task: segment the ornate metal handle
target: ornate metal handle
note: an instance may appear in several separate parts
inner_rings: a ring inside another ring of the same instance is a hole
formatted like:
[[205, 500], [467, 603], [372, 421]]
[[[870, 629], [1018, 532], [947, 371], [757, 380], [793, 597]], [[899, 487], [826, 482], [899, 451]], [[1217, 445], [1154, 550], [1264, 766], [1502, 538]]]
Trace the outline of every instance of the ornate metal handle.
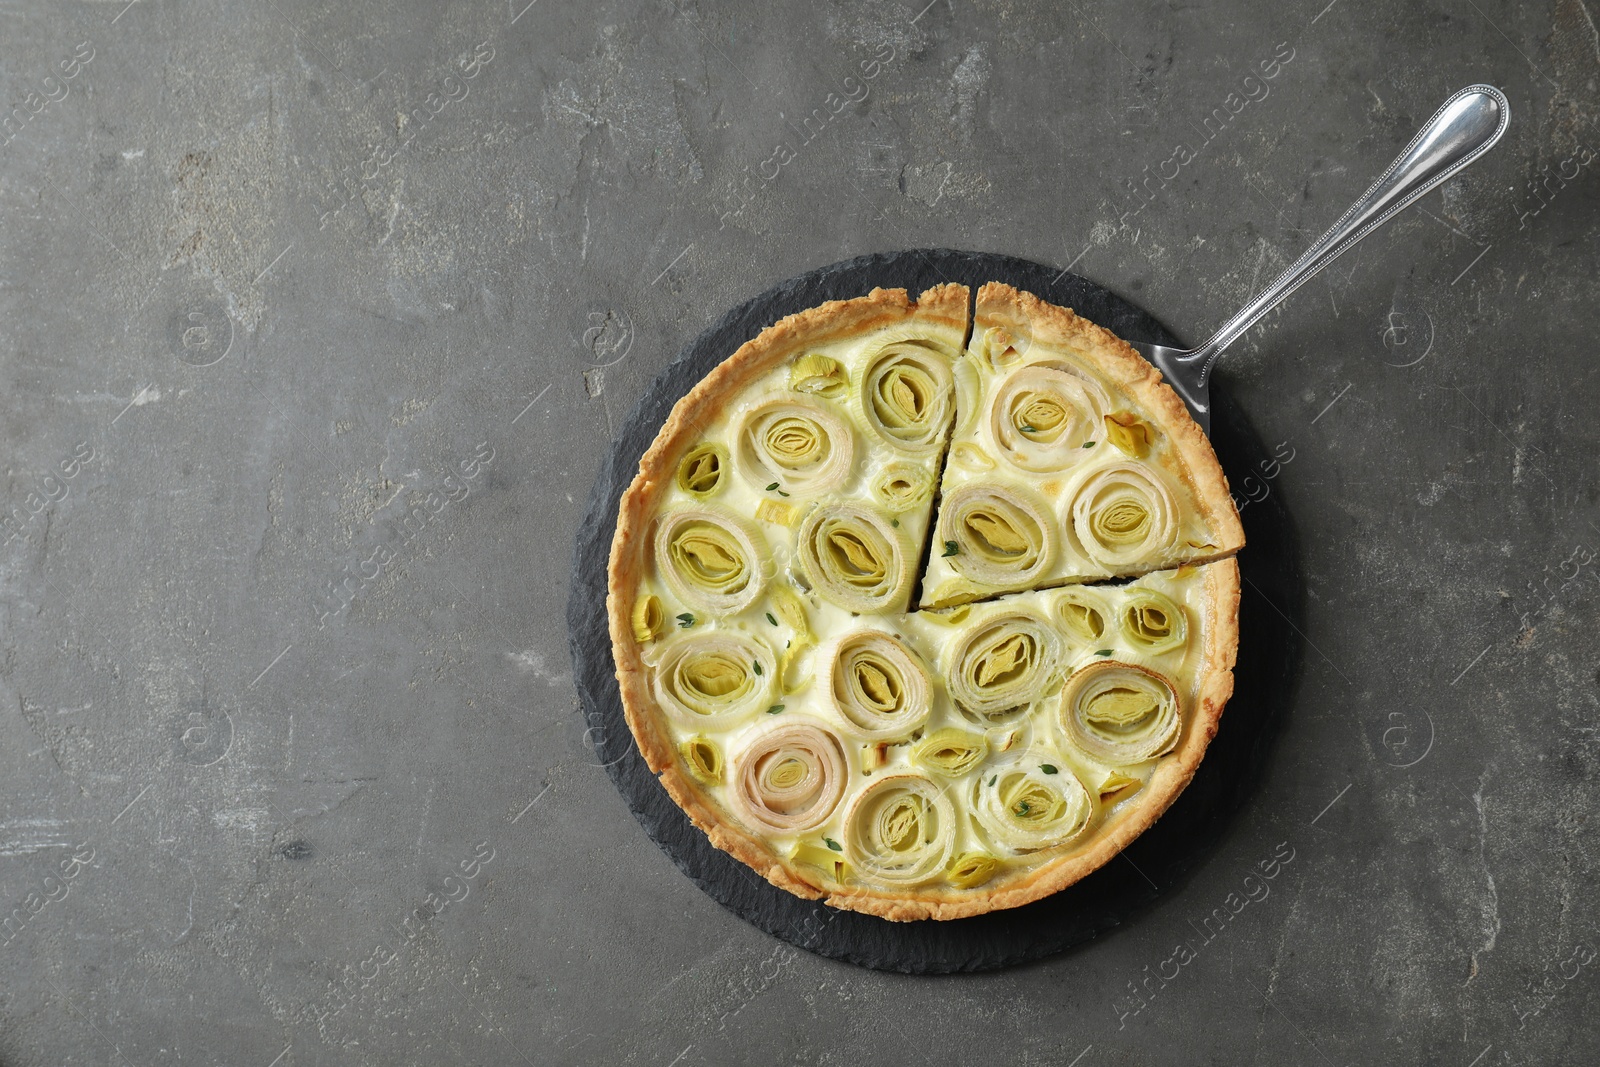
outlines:
[[1499, 140], [1509, 121], [1509, 103], [1497, 88], [1479, 83], [1452, 94], [1388, 169], [1320, 239], [1244, 308], [1222, 325], [1211, 339], [1181, 361], [1202, 366], [1200, 381], [1204, 384], [1218, 355], [1273, 307], [1360, 240], [1387, 222], [1390, 218], [1472, 163]]

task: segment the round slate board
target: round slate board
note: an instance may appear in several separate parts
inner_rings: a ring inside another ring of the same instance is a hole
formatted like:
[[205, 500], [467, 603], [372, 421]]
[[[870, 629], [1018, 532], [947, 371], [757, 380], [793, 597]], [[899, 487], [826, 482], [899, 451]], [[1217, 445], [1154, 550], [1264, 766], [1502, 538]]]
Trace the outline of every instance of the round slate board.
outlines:
[[[1244, 582], [1235, 692], [1195, 779], [1165, 814], [1114, 861], [1073, 886], [1030, 905], [961, 920], [897, 923], [800, 899], [773, 886], [709, 842], [674, 803], [645, 765], [626, 724], [614, 675], [605, 609], [606, 567], [620, 497], [673, 405], [717, 364], [777, 319], [831, 300], [862, 296], [875, 287], [903, 288], [914, 295], [940, 282], [959, 281], [975, 289], [988, 280], [1002, 281], [1075, 311], [1125, 337], [1172, 345], [1179, 341], [1146, 312], [1086, 279], [1028, 261], [1001, 255], [925, 249], [869, 255], [816, 270], [783, 283], [729, 311], [683, 350], [644, 394], [602, 464], [576, 544], [568, 617], [575, 681], [586, 719], [587, 739], [647, 833], [697, 885], [726, 908], [766, 932], [817, 954], [872, 968], [909, 973], [944, 973], [993, 969], [1045, 957], [1086, 941], [1135, 915], [1161, 895], [1173, 891], [1208, 854], [1257, 780], [1280, 713], [1292, 697], [1300, 655], [1296, 622], [1301, 612], [1301, 583], [1293, 531], [1276, 493], [1242, 511], [1249, 547], [1238, 557]], [[1212, 444], [1235, 486], [1270, 458], [1242, 413], [1228, 401], [1225, 377], [1216, 383]]]

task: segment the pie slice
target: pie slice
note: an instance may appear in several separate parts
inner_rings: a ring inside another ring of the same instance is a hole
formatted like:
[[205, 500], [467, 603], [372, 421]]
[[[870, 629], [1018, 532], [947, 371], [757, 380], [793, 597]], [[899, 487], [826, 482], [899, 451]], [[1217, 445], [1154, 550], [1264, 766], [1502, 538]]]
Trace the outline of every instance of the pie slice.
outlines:
[[612, 559], [629, 580], [645, 580], [630, 617], [630, 630], [653, 640], [674, 628], [691, 628], [702, 620], [762, 619], [764, 596], [772, 585], [810, 590], [828, 602], [854, 612], [904, 611], [912, 593], [954, 405], [952, 368], [966, 336], [968, 289], [946, 284], [927, 291], [914, 304], [902, 290], [877, 290], [863, 298], [829, 303], [778, 322], [718, 366], [678, 404], [640, 465], [640, 474], [626, 496]]
[[922, 589], [921, 607], [948, 606], [1005, 592], [1132, 575], [1230, 556], [1243, 546], [1243, 529], [1210, 443], [1154, 368], [1114, 334], [1066, 310], [1000, 283], [987, 283], [978, 292], [971, 341], [957, 371], [960, 413], [943, 476], [933, 555]]
[[[828, 687], [800, 713], [814, 715], [822, 728], [841, 723], [840, 739], [861, 785], [815, 827], [773, 844], [792, 861], [782, 876], [828, 894], [828, 903], [897, 919], [954, 918], [1027, 903], [1072, 884], [1109, 860], [1160, 815], [1193, 776], [1231, 692], [1240, 579], [1234, 559], [1152, 574], [1125, 585], [1032, 591], [939, 612], [918, 612], [899, 622], [905, 648], [940, 680], [916, 729], [871, 735], [849, 728], [870, 716], [853, 700], [845, 656], [826, 659], [815, 668]], [[749, 789], [741, 775], [733, 789]]]
[[[945, 284], [912, 298], [898, 289], [820, 306], [776, 323], [725, 360], [676, 405], [622, 499], [609, 568], [608, 619], [625, 715], [645, 760], [674, 800], [713, 842], [786, 891], [890, 919], [954, 918], [1022, 904], [1061, 889], [1105, 863], [1163, 812], [1194, 774], [1232, 688], [1239, 592], [1237, 515], [1208, 445], [1167, 388], [1114, 337], [1066, 312], [994, 284], [979, 292], [977, 337], [967, 349], [968, 290]], [[1038, 533], [1037, 560], [977, 578], [939, 551], [944, 531], [929, 531], [942, 475], [941, 522], [960, 527], [950, 539], [1005, 559], [1008, 526]], [[996, 400], [1026, 411], [1039, 440], [1015, 441], [1006, 457], [985, 434]], [[1102, 539], [1088, 552], [1070, 524], [1077, 480], [1097, 479], [1085, 528]], [[1033, 527], [1009, 504], [963, 504], [983, 487], [1031, 502]], [[1105, 425], [1136, 436], [1114, 446], [1093, 427]], [[928, 603], [938, 610], [911, 610], [919, 577]], [[930, 536], [936, 549], [926, 575], [917, 572]], [[1155, 486], [1146, 501], [1122, 483]], [[1083, 585], [1112, 574], [1133, 580]]]

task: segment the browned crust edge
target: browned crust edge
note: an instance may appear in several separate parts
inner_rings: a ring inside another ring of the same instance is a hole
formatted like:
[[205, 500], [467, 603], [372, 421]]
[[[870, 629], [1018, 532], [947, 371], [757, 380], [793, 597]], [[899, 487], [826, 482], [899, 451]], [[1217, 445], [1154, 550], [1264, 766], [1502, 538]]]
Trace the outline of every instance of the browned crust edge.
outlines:
[[1033, 295], [1003, 283], [989, 282], [978, 289], [974, 330], [983, 328], [985, 316], [1008, 312], [1025, 317], [1035, 343], [1070, 347], [1094, 363], [1097, 369], [1135, 397], [1155, 419], [1173, 443], [1183, 467], [1180, 474], [1194, 490], [1209, 527], [1217, 539], [1216, 552], [1192, 556], [1189, 562], [1205, 562], [1235, 553], [1245, 545], [1243, 527], [1226, 478], [1210, 442], [1175, 391], [1165, 383], [1159, 371], [1127, 343], [1107, 329], [1077, 315], [1073, 310], [1050, 304]]
[[951, 282], [926, 291], [913, 303], [904, 289], [874, 289], [867, 297], [829, 302], [785, 318], [767, 328], [715, 368], [675, 405], [671, 414], [640, 462], [639, 472], [622, 497], [608, 567], [607, 611], [616, 673], [626, 719], [647, 763], [668, 793], [711, 842], [777, 886], [806, 899], [819, 898], [823, 892], [798, 877], [777, 858], [763, 840], [726, 823], [677, 763], [671, 740], [648, 710], [656, 707], [638, 645], [632, 636], [631, 613], [642, 570], [649, 558], [649, 527], [663, 494], [670, 488], [678, 462], [729, 397], [804, 347], [851, 336], [914, 318], [966, 330], [969, 289]]

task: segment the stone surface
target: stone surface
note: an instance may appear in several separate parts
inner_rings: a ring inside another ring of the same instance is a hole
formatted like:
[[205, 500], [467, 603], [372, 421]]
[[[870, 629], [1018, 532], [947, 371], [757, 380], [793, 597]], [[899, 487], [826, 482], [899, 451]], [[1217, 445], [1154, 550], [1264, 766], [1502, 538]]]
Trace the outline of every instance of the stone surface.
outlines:
[[[934, 1059], [1060, 1064], [1588, 1062], [1600, 1055], [1594, 813], [1600, 764], [1600, 509], [1594, 340], [1600, 321], [1600, 44], [1585, 2], [1389, 4], [832, 3], [189, 3], [7, 5], [0, 157], [0, 489], [0, 911], [0, 1063], [228, 1064], [922, 1062]], [[995, 251], [1072, 269], [1197, 341], [1329, 225], [1449, 92], [1479, 79], [1509, 93], [1513, 126], [1493, 153], [1321, 275], [1229, 352], [1220, 381], [1278, 463], [1235, 487], [1291, 515], [1303, 566], [1302, 673], [1254, 783], [1218, 841], [1158, 901], [1073, 951], [1015, 969], [935, 978], [881, 973], [797, 950], [718, 906], [643, 833], [586, 732], [566, 645], [572, 550], [605, 455], [657, 374], [724, 311], [791, 276], [863, 253], [927, 246]]]

